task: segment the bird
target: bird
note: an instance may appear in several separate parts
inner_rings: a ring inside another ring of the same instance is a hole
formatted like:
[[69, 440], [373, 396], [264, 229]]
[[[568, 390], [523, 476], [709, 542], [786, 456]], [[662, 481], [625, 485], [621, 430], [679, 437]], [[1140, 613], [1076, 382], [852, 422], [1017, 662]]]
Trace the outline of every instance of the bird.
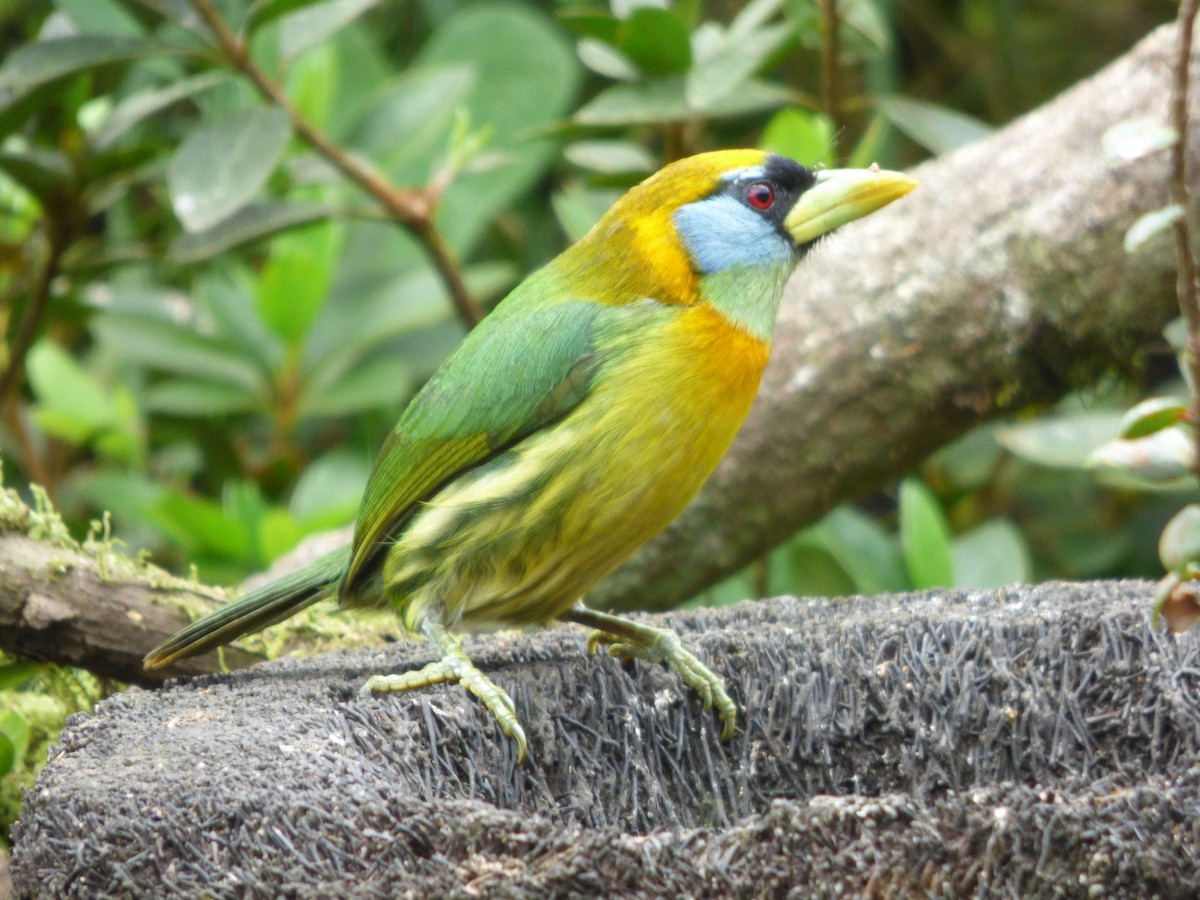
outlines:
[[359, 693], [367, 696], [457, 681], [485, 705], [524, 761], [528, 743], [511, 696], [473, 662], [460, 643], [462, 631], [571, 622], [593, 629], [587, 649], [666, 664], [721, 718], [723, 740], [734, 735], [738, 710], [719, 676], [687, 649], [673, 631], [585, 607], [580, 600], [590, 588], [678, 515], [720, 462], [752, 405], [765, 366], [785, 284], [812, 245], [829, 233], [906, 195], [917, 183], [904, 173], [870, 169], [811, 169], [782, 155], [752, 149], [709, 151], [673, 162], [626, 192], [580, 240], [521, 282], [463, 340], [408, 404], [383, 444], [367, 483], [351, 543], [232, 602], [169, 637], [144, 656], [147, 671], [161, 668], [268, 627], [325, 598], [344, 608], [393, 608], [405, 632], [435, 644], [441, 657], [418, 670], [370, 676]]

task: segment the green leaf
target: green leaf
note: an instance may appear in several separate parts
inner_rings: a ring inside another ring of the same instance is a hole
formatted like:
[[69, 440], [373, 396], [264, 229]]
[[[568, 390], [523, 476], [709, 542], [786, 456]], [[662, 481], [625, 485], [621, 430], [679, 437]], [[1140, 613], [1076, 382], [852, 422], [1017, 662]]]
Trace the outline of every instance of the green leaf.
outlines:
[[377, 4], [378, 0], [325, 0], [298, 9], [283, 16], [279, 23], [279, 51], [284, 60], [294, 58], [308, 49], [326, 40], [340, 29], [355, 19], [368, 9]]
[[258, 411], [264, 403], [257, 394], [240, 387], [208, 381], [189, 379], [169, 379], [150, 386], [144, 393], [144, 404], [147, 411], [170, 415], [189, 417], [208, 417]]
[[1179, 511], [1168, 523], [1160, 536], [1159, 545], [1160, 559], [1165, 571], [1183, 574], [1200, 563], [1200, 504], [1189, 504]]
[[72, 179], [71, 161], [60, 151], [29, 147], [24, 149], [14, 148], [0, 151], [0, 169], [44, 205], [52, 205], [59, 194]]
[[794, 99], [791, 92], [783, 88], [757, 81], [744, 82], [735, 93], [722, 92], [720, 96], [707, 98], [707, 107], [691, 106], [687, 97], [687, 80], [681, 76], [670, 75], [659, 78], [630, 84], [613, 85], [603, 90], [576, 112], [575, 121], [581, 125], [599, 126], [656, 124], [663, 122], [683, 122], [699, 118], [721, 118], [759, 112], [786, 104]]
[[1008, 451], [1026, 460], [1040, 465], [1061, 468], [1084, 468], [1087, 458], [1092, 451], [1120, 435], [1122, 415], [1116, 411], [1056, 416], [1051, 416], [998, 428], [995, 439]]
[[829, 512], [815, 528], [827, 550], [852, 580], [856, 591], [869, 594], [907, 590], [911, 587], [905, 567], [903, 554], [899, 542], [872, 518], [860, 512], [851, 505], [842, 505]]
[[1174, 128], [1154, 119], [1148, 118], [1137, 118], [1121, 122], [1109, 128], [1102, 137], [1102, 145], [1106, 162], [1111, 166], [1127, 163], [1169, 148], [1177, 141], [1177, 134]]
[[589, 38], [584, 38], [578, 44], [576, 49], [580, 61], [590, 70], [606, 78], [623, 81], [636, 81], [639, 77], [639, 72], [636, 66], [623, 54], [610, 44]]
[[332, 275], [332, 268], [338, 257], [340, 229], [326, 222], [301, 231], [284, 234], [272, 242], [269, 256], [259, 275], [256, 292], [257, 309], [263, 321], [286, 343], [296, 345], [303, 339], [327, 296]]
[[130, 37], [141, 37], [145, 32], [140, 22], [115, 0], [55, 0], [54, 4], [68, 16], [79, 32], [89, 35], [112, 35]]
[[306, 390], [298, 403], [300, 415], [306, 417], [342, 416], [356, 414], [370, 409], [395, 407], [412, 392], [414, 380], [411, 372], [402, 358], [382, 357], [361, 364], [321, 391]]
[[227, 118], [201, 125], [188, 135], [175, 154], [168, 171], [168, 184], [175, 213], [188, 231], [199, 232], [225, 219], [249, 203], [262, 188], [281, 158], [291, 135], [291, 125], [286, 111], [274, 106], [260, 106], [243, 110]]
[[304, 529], [286, 510], [279, 508], [271, 508], [264, 513], [258, 523], [258, 544], [261, 549], [262, 561], [266, 563], [274, 560], [296, 547], [305, 534]]
[[27, 356], [27, 366], [30, 383], [39, 404], [34, 415], [41, 426], [50, 433], [76, 444], [85, 443], [99, 432], [113, 425], [117, 419], [117, 412], [109, 395], [72, 357], [50, 340], [43, 340], [36, 343]]
[[762, 134], [759, 144], [762, 149], [781, 154], [810, 166], [832, 162], [832, 155], [836, 149], [835, 128], [828, 116], [799, 107], [791, 107], [779, 111], [770, 119]]
[[19, 46], [9, 54], [0, 70], [0, 91], [24, 92], [62, 77], [107, 65], [126, 62], [158, 55], [189, 53], [188, 49], [148, 39], [109, 35], [79, 35], [45, 40]]
[[640, 7], [618, 24], [616, 48], [643, 72], [651, 76], [685, 72], [692, 63], [689, 31], [683, 21], [672, 10], [653, 7]]
[[1124, 240], [1124, 249], [1127, 254], [1133, 253], [1153, 237], [1170, 227], [1184, 216], [1183, 208], [1177, 204], [1171, 204], [1160, 209], [1149, 212], [1139, 217], [1127, 231]]
[[499, 214], [538, 181], [555, 158], [553, 143], [529, 137], [533, 132], [558, 121], [571, 107], [580, 84], [580, 69], [571, 47], [554, 23], [528, 7], [503, 3], [490, 3], [466, 7], [437, 29], [420, 53], [419, 62], [424, 65], [473, 65], [477, 79], [466, 101], [466, 115], [473, 131], [485, 130], [490, 136], [488, 148], [503, 156], [504, 163], [486, 171], [464, 173], [453, 181], [443, 198], [437, 219], [456, 253], [467, 256]]
[[192, 263], [205, 260], [231, 249], [302, 226], [325, 220], [333, 216], [335, 211], [330, 205], [316, 203], [254, 203], [244, 207], [228, 218], [207, 229], [193, 233], [183, 232], [170, 245], [168, 257], [175, 262]]
[[92, 327], [100, 341], [119, 354], [127, 361], [170, 373], [223, 383], [251, 392], [266, 393], [264, 374], [255, 363], [237, 350], [179, 324], [154, 316], [112, 312], [94, 318]]
[[1152, 397], [1139, 402], [1122, 416], [1120, 428], [1120, 437], [1127, 439], [1139, 438], [1185, 421], [1187, 413], [1187, 404], [1177, 399], [1169, 397]]
[[953, 567], [956, 587], [990, 589], [1029, 581], [1032, 573], [1031, 553], [1024, 537], [1016, 526], [1008, 519], [995, 519], [984, 523], [954, 539], [952, 549]]
[[0, 716], [0, 732], [7, 736], [13, 745], [15, 758], [18, 762], [23, 759], [28, 750], [32, 731], [31, 726], [24, 716], [11, 710]]
[[620, 20], [604, 11], [591, 8], [562, 9], [557, 12], [558, 19], [568, 29], [581, 38], [589, 38], [611, 44], [616, 42]]
[[758, 29], [750, 39], [726, 40], [718, 50], [700, 60], [687, 75], [686, 96], [689, 107], [702, 112], [726, 110], [731, 113], [744, 108], [747, 99], [743, 93], [750, 79], [792, 36], [791, 25], [782, 24]]
[[225, 559], [241, 559], [249, 556], [249, 535], [243, 522], [230, 515], [219, 505], [209, 500], [171, 492], [164, 495], [150, 512], [151, 518], [166, 532], [192, 552], [208, 552]]
[[620, 191], [592, 189], [573, 186], [555, 192], [551, 197], [551, 205], [562, 229], [570, 241], [574, 242], [583, 237], [587, 232], [613, 204], [620, 195]]
[[327, 520], [335, 516], [349, 522], [353, 518], [366, 485], [371, 463], [363, 454], [341, 449], [324, 454], [307, 467], [297, 481], [289, 502], [289, 511], [297, 521], [306, 522], [316, 519]]
[[148, 89], [134, 93], [117, 104], [105, 118], [99, 128], [90, 135], [89, 142], [94, 151], [102, 151], [111, 147], [132, 128], [151, 116], [180, 101], [197, 95], [225, 81], [227, 77], [222, 73], [207, 73], [182, 80], [165, 87]]
[[0, 776], [4, 776], [14, 771], [16, 760], [16, 752], [14, 744], [10, 737], [2, 730], [0, 730]]
[[936, 104], [907, 97], [894, 95], [876, 98], [875, 107], [894, 125], [917, 143], [937, 154], [943, 154], [991, 135], [994, 130], [991, 126], [963, 113]]
[[650, 173], [657, 168], [655, 158], [641, 145], [631, 141], [611, 140], [576, 141], [564, 148], [564, 156], [574, 165], [604, 174]]
[[323, 2], [323, 0], [256, 0], [250, 6], [244, 21], [244, 27], [249, 31], [254, 31], [269, 23], [298, 10]]
[[435, 153], [443, 147], [454, 118], [454, 110], [462, 104], [475, 83], [475, 73], [470, 65], [412, 66], [383, 87], [376, 101], [368, 107], [351, 135], [353, 146], [371, 157], [398, 183], [423, 183], [428, 177]]
[[906, 566], [914, 588], [920, 590], [937, 587], [950, 587], [955, 583], [951, 549], [951, 533], [944, 514], [935, 496], [929, 488], [918, 479], [909, 477], [900, 483], [899, 496], [900, 535]]
[[787, 583], [784, 587], [789, 592], [801, 596], [822, 596], [827, 597], [844, 596], [855, 593], [855, 582], [821, 540], [805, 533], [787, 544], [786, 575]]
[[0, 691], [16, 689], [28, 682], [39, 670], [43, 664], [31, 661], [22, 661], [0, 665]]

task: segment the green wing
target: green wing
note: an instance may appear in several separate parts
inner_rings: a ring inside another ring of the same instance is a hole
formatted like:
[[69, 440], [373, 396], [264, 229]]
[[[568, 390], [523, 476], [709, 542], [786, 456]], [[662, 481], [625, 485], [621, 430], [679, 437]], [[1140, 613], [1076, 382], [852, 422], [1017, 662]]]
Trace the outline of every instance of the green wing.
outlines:
[[549, 304], [532, 303], [521, 309], [501, 307], [477, 327], [410, 403], [381, 450], [365, 492], [342, 590], [352, 586], [387, 540], [401, 528], [417, 504], [453, 478], [566, 414], [585, 397], [600, 360], [594, 345], [597, 320], [614, 308], [580, 300]]

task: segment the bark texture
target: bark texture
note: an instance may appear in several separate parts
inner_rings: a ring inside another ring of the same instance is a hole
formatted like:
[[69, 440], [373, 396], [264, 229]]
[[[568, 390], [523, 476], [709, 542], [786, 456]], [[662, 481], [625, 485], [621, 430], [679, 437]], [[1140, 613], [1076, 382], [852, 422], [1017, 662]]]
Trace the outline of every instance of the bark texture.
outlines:
[[722, 745], [712, 716], [662, 668], [585, 656], [583, 631], [564, 627], [521, 638], [486, 637], [467, 644], [477, 661], [511, 692], [529, 737], [531, 759], [521, 766], [491, 716], [457, 685], [362, 700], [356, 690], [368, 674], [428, 661], [425, 648], [346, 651], [118, 695], [70, 721], [22, 812], [11, 865], [16, 897], [714, 897], [806, 896], [1193, 897], [1200, 895], [1200, 635], [1171, 638], [1149, 624], [1150, 583], [1112, 581], [803, 602], [788, 598], [668, 617], [692, 648], [725, 678], [743, 713], [734, 740]]
[[1031, 404], [1046, 403], [1113, 370], [1127, 370], [1139, 350], [1161, 339], [1161, 327], [1178, 313], [1174, 293], [1175, 268], [1169, 231], [1130, 255], [1123, 250], [1124, 233], [1140, 215], [1168, 204], [1168, 159], [1165, 152], [1111, 169], [1103, 158], [1102, 137], [1110, 127], [1127, 119], [1150, 117], [1166, 123], [1176, 29], [1165, 25], [1103, 71], [991, 136], [915, 169], [921, 186], [899, 203], [839, 231], [800, 265], [782, 310], [773, 355], [758, 401], [729, 456], [687, 512], [588, 596], [596, 608], [667, 609], [736, 571], [840, 503], [874, 493], [938, 448], [983, 422]]
[[[0, 647], [22, 657], [78, 666], [102, 676], [134, 683], [151, 684], [161, 682], [164, 676], [142, 671], [141, 659], [148, 647], [147, 634], [165, 634], [187, 623], [189, 611], [212, 609], [219, 598], [165, 572], [131, 560], [109, 544], [99, 542], [81, 546], [72, 541], [52, 512], [48, 516], [52, 534], [40, 526], [37, 513], [21, 505], [14, 492], [0, 488], [0, 501], [4, 514], [0, 530]], [[243, 667], [262, 660], [264, 656], [233, 647], [179, 663], [171, 674], [196, 674], [226, 667]]]

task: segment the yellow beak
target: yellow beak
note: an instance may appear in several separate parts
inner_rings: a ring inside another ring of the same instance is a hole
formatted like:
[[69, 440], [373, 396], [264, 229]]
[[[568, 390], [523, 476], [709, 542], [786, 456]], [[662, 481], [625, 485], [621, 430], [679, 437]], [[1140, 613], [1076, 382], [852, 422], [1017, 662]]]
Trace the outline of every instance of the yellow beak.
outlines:
[[806, 244], [842, 225], [863, 217], [904, 196], [917, 186], [917, 182], [903, 173], [873, 169], [829, 169], [816, 172], [816, 184], [802, 194], [785, 218], [784, 225], [798, 246]]

